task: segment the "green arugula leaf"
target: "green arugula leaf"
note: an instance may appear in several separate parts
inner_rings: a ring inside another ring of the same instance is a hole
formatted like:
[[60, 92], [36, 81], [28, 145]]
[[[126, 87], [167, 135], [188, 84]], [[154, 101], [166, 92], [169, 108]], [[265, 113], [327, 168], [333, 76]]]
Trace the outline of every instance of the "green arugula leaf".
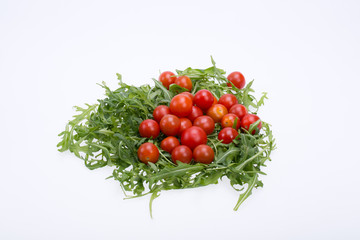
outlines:
[[176, 84], [171, 84], [169, 87], [169, 91], [173, 93], [175, 95], [180, 93], [189, 91], [189, 90], [180, 86]]
[[[172, 163], [170, 154], [160, 149], [160, 156], [158, 162], [146, 164], [140, 162], [137, 157], [137, 150], [142, 143], [151, 141], [159, 148], [161, 142], [166, 136], [162, 133], [155, 140], [149, 140], [140, 136], [138, 130], [140, 124], [143, 120], [152, 118], [152, 113], [156, 106], [169, 104], [174, 95], [188, 90], [175, 84], [170, 85], [169, 91], [157, 80], [153, 78], [154, 86], [146, 85], [138, 87], [128, 85], [123, 82], [121, 74], [117, 74], [119, 85], [118, 89], [112, 90], [103, 82], [99, 84], [105, 91], [105, 98], [97, 100], [96, 104], [91, 105], [87, 104], [83, 107], [75, 107], [76, 114], [59, 135], [61, 139], [57, 146], [60, 152], [69, 151], [84, 161], [85, 166], [92, 170], [106, 166], [113, 168], [113, 174], [109, 177], [119, 182], [126, 199], [144, 196], [151, 193], [149, 206], [151, 218], [153, 200], [159, 196], [161, 191], [176, 189], [193, 188], [215, 184], [224, 177], [228, 178], [232, 187], [239, 192], [247, 188], [240, 196], [234, 210], [238, 209], [241, 204], [251, 195], [253, 188], [262, 187], [263, 183], [257, 177], [265, 174], [262, 170], [276, 146], [270, 124], [262, 120], [262, 130], [257, 129], [260, 120], [250, 126], [249, 131], [239, 131], [238, 137], [230, 144], [222, 144], [217, 137], [222, 127], [217, 123], [213, 133], [208, 136], [208, 143], [215, 151], [215, 160], [210, 164], [191, 163], [185, 164], [180, 162]], [[227, 86], [228, 81], [225, 75], [225, 71], [216, 67], [214, 59], [211, 57], [212, 66], [205, 69], [187, 68], [183, 70], [176, 70], [178, 75], [185, 75], [191, 78], [193, 85], [192, 93], [194, 94], [201, 89], [206, 89], [213, 93], [216, 98], [228, 93], [234, 94], [240, 103], [247, 107], [250, 113], [256, 114], [267, 98], [267, 94], [263, 93], [258, 102], [253, 95], [254, 91], [252, 87], [254, 81], [250, 81], [243, 89]], [[257, 130], [254, 135], [250, 134], [253, 130]]]
[[248, 186], [245, 192], [240, 195], [238, 201], [235, 206], [234, 209], [234, 211], [237, 211], [241, 204], [251, 195], [252, 191], [252, 190], [255, 186], [257, 179], [257, 175], [255, 174], [250, 180], [248, 183]]

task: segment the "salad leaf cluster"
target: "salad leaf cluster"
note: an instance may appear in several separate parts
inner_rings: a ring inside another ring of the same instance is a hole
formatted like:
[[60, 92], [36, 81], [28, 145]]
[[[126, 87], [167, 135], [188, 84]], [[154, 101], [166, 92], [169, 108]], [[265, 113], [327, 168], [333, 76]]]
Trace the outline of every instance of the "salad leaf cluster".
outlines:
[[[217, 124], [214, 132], [208, 136], [208, 145], [214, 149], [216, 159], [210, 164], [193, 163], [189, 164], [180, 163], [177, 165], [172, 162], [170, 154], [160, 149], [160, 143], [166, 136], [161, 133], [157, 139], [151, 140], [140, 137], [138, 130], [140, 123], [144, 120], [152, 117], [153, 110], [159, 105], [168, 105], [172, 97], [186, 89], [174, 84], [167, 90], [158, 80], [154, 79], [155, 86], [145, 85], [138, 87], [128, 85], [122, 81], [121, 75], [117, 74], [119, 81], [119, 88], [113, 91], [103, 83], [99, 85], [105, 89], [106, 99], [97, 99], [98, 103], [92, 105], [86, 104], [85, 108], [75, 107], [78, 113], [66, 126], [65, 130], [58, 135], [63, 139], [58, 143], [59, 151], [70, 151], [83, 160], [86, 166], [91, 170], [107, 166], [114, 168], [113, 173], [110, 177], [118, 181], [127, 199], [151, 194], [150, 203], [150, 214], [152, 202], [162, 190], [193, 188], [214, 184], [224, 177], [228, 178], [232, 187], [241, 193], [233, 210], [237, 210], [241, 204], [252, 192], [253, 188], [262, 187], [262, 183], [258, 176], [265, 174], [261, 169], [270, 158], [270, 153], [275, 149], [275, 141], [269, 124], [262, 120], [263, 129], [255, 135], [249, 134], [256, 128], [257, 123], [253, 124], [248, 132], [242, 130], [237, 139], [230, 144], [223, 144], [216, 138], [221, 128]], [[177, 70], [177, 74], [189, 76], [193, 83], [192, 94], [204, 88], [208, 90], [218, 99], [222, 95], [228, 93], [234, 94], [240, 103], [247, 107], [250, 113], [256, 114], [267, 97], [265, 92], [258, 101], [253, 95], [252, 81], [247, 84], [245, 88], [228, 87], [225, 71], [216, 67], [212, 58], [212, 66], [206, 69], [200, 69], [188, 68], [184, 70]], [[146, 165], [137, 159], [137, 150], [141, 144], [148, 141], [154, 143], [159, 149], [160, 153], [159, 162]]]

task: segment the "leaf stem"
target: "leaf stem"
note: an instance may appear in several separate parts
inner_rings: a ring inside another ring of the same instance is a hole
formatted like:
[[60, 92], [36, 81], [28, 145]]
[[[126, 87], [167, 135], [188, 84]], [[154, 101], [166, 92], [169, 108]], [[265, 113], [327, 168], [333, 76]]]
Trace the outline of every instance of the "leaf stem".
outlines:
[[176, 164], [175, 164], [171, 161], [160, 151], [159, 152], [160, 154], [166, 161], [174, 166], [176, 166]]

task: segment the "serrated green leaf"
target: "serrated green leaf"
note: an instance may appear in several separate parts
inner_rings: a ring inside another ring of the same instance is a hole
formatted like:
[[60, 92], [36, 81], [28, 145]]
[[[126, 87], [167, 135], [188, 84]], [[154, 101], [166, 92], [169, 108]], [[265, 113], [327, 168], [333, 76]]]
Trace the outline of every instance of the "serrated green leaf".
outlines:
[[237, 211], [241, 204], [251, 195], [252, 191], [252, 190], [255, 186], [257, 179], [257, 175], [255, 174], [252, 179], [248, 182], [248, 186], [245, 192], [241, 194], [240, 195], [237, 203], [236, 204], [234, 208], [234, 211]]
[[[105, 90], [106, 98], [98, 99], [98, 103], [93, 105], [88, 104], [84, 107], [75, 107], [76, 114], [70, 122], [65, 126], [65, 130], [60, 133], [61, 141], [57, 144], [58, 150], [62, 152], [68, 150], [81, 159], [90, 170], [106, 166], [115, 168], [111, 177], [119, 182], [126, 198], [133, 198], [151, 194], [150, 201], [150, 213], [152, 217], [152, 201], [159, 196], [160, 191], [187, 188], [194, 188], [211, 184], [215, 184], [224, 177], [229, 178], [231, 186], [236, 190], [241, 191], [248, 186], [244, 193], [240, 197], [235, 209], [250, 195], [253, 188], [262, 187], [262, 182], [258, 179], [258, 175], [265, 174], [262, 170], [266, 161], [270, 160], [270, 154], [276, 147], [270, 124], [262, 121], [262, 130], [254, 135], [248, 133], [257, 127], [258, 122], [251, 125], [249, 131], [239, 131], [238, 138], [230, 144], [222, 144], [217, 137], [221, 127], [217, 123], [213, 133], [208, 136], [208, 143], [215, 151], [215, 160], [210, 164], [191, 163], [187, 165], [178, 161], [177, 165], [172, 162], [170, 154], [161, 150], [160, 143], [166, 136], [162, 133], [155, 139], [150, 140], [139, 135], [139, 126], [142, 121], [152, 117], [152, 113], [157, 105], [168, 105], [175, 94], [188, 90], [174, 84], [168, 90], [158, 81], [154, 79], [155, 86], [143, 85], [139, 87], [128, 85], [122, 82], [122, 76], [117, 74], [119, 85], [118, 89], [112, 90], [103, 82], [99, 85]], [[207, 89], [218, 98], [226, 93], [232, 93], [237, 97], [240, 103], [247, 107], [250, 113], [256, 113], [268, 97], [264, 92], [259, 101], [253, 96], [252, 80], [242, 89], [227, 86], [228, 81], [225, 75], [225, 71], [215, 66], [215, 62], [211, 56], [212, 66], [205, 69], [187, 68], [183, 70], [176, 70], [179, 75], [185, 75], [191, 78], [193, 85], [192, 93], [194, 94], [201, 89]], [[160, 150], [159, 162], [144, 164], [137, 159], [137, 150], [141, 144], [149, 141], [154, 143]], [[133, 195], [127, 195], [130, 191]]]

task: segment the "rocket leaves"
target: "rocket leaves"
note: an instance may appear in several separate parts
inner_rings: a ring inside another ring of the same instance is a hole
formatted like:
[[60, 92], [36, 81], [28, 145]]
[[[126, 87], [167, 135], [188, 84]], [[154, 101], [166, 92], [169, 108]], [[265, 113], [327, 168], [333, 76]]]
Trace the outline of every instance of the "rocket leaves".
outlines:
[[[265, 162], [270, 159], [270, 153], [276, 148], [270, 125], [262, 120], [263, 128], [255, 135], [248, 134], [252, 129], [256, 129], [257, 123], [247, 132], [242, 130], [235, 141], [230, 144], [223, 144], [217, 138], [220, 127], [216, 127], [214, 133], [208, 136], [208, 144], [214, 149], [215, 159], [212, 163], [207, 165], [193, 162], [189, 164], [180, 163], [176, 164], [172, 163], [170, 154], [160, 149], [160, 142], [167, 136], [160, 134], [158, 138], [152, 140], [141, 138], [138, 131], [139, 124], [144, 120], [152, 117], [152, 112], [157, 105], [168, 105], [172, 97], [185, 89], [173, 84], [168, 91], [158, 80], [154, 79], [155, 86], [145, 85], [138, 87], [128, 85], [122, 81], [121, 75], [117, 74], [119, 81], [119, 88], [111, 91], [104, 82], [100, 85], [105, 91], [105, 98], [92, 105], [86, 104], [84, 108], [80, 107], [74, 107], [77, 113], [60, 134], [61, 140], [58, 144], [59, 151], [63, 152], [68, 150], [84, 161], [85, 165], [91, 170], [107, 166], [114, 169], [111, 178], [119, 182], [126, 198], [131, 198], [151, 194], [150, 203], [150, 212], [152, 208], [151, 204], [161, 191], [175, 189], [194, 188], [218, 183], [223, 177], [229, 178], [231, 186], [237, 191], [241, 191], [240, 196], [234, 210], [238, 209], [242, 202], [251, 195], [253, 188], [262, 187], [259, 176], [265, 174], [261, 169], [265, 166]], [[226, 93], [231, 93], [235, 95], [240, 103], [249, 108], [249, 112], [257, 113], [267, 97], [265, 92], [258, 102], [253, 95], [254, 91], [252, 88], [253, 80], [242, 89], [227, 86], [225, 71], [216, 67], [212, 58], [212, 66], [206, 69], [199, 69], [187, 68], [183, 70], [177, 70], [177, 75], [185, 75], [191, 78], [193, 85], [192, 94], [201, 89], [206, 89], [213, 93], [217, 98]], [[137, 150], [141, 144], [150, 140], [159, 148], [160, 156], [158, 163], [146, 165], [137, 159]]]

